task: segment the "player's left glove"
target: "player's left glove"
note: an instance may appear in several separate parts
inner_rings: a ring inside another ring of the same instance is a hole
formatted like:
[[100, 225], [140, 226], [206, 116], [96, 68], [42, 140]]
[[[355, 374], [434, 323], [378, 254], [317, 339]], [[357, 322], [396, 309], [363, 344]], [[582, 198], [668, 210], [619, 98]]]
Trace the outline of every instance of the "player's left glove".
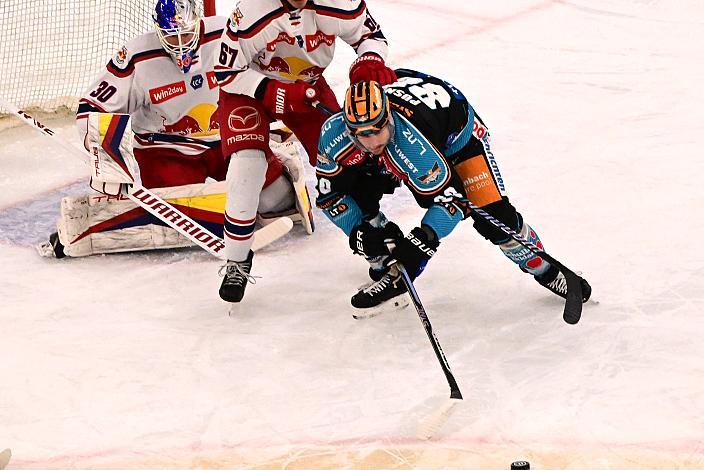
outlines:
[[350, 82], [353, 84], [357, 82], [375, 80], [383, 86], [397, 81], [397, 77], [394, 71], [390, 68], [386, 66], [384, 59], [373, 53], [365, 53], [358, 57], [352, 64], [349, 72]]
[[430, 258], [434, 255], [440, 243], [435, 233], [430, 227], [423, 225], [424, 226], [414, 228], [407, 234], [405, 238], [400, 239], [391, 253], [391, 257], [403, 265], [411, 278], [414, 279], [421, 274]]
[[316, 99], [317, 91], [314, 87], [302, 80], [298, 80], [292, 83], [286, 83], [273, 79], [269, 79], [266, 85], [262, 101], [265, 106], [275, 117], [280, 118], [289, 113], [302, 113], [313, 111], [312, 102]]
[[394, 222], [388, 222], [382, 227], [375, 227], [366, 221], [352, 229], [349, 238], [349, 246], [355, 254], [361, 255], [370, 258], [387, 255], [389, 254], [388, 246], [392, 243], [397, 243], [401, 240], [403, 235], [399, 227]]

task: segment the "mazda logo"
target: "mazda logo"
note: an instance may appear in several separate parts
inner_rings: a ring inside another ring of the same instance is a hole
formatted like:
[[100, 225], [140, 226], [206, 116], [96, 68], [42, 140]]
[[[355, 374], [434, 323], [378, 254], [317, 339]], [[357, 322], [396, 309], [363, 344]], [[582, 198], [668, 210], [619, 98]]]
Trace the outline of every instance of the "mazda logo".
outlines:
[[259, 112], [255, 108], [248, 106], [241, 106], [236, 108], [229, 114], [228, 121], [228, 127], [235, 132], [242, 132], [254, 130], [260, 125], [260, 117]]

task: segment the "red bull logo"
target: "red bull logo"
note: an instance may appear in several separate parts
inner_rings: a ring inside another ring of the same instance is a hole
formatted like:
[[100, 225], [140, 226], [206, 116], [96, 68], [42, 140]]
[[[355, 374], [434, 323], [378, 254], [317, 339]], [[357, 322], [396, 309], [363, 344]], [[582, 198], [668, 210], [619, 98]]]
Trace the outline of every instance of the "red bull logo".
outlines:
[[189, 115], [185, 115], [173, 124], [167, 124], [165, 118], [162, 118], [163, 122], [164, 132], [167, 133], [183, 135], [190, 135], [199, 132], [203, 132], [203, 130], [200, 126], [197, 120], [193, 117]]
[[272, 57], [268, 64], [264, 64], [261, 60], [257, 59], [256, 61], [260, 68], [267, 71], [274, 72], [281, 74], [291, 74], [291, 69], [289, 65], [283, 58], [279, 57]]
[[303, 59], [296, 57], [283, 57], [275, 56], [270, 59], [268, 63], [264, 63], [260, 57], [256, 58], [254, 61], [263, 72], [270, 72], [291, 80], [297, 80], [301, 79], [311, 82], [320, 76], [324, 70], [324, 68], [314, 65]]
[[162, 116], [163, 126], [161, 132], [166, 133], [192, 137], [201, 137], [219, 134], [219, 125], [217, 115], [217, 106], [207, 103], [202, 103], [194, 107], [176, 121], [172, 123], [167, 122], [166, 117]]
[[128, 53], [126, 46], [123, 46], [117, 53], [116, 58], [116, 62], [120, 64], [121, 65], [123, 65], [127, 57], [127, 53]]
[[219, 130], [220, 127], [218, 117], [218, 113], [216, 108], [216, 111], [212, 113], [211, 117], [210, 117], [208, 129], [210, 131], [215, 130]]
[[298, 76], [306, 81], [316, 79], [323, 74], [324, 69], [318, 66], [313, 66], [306, 68], [299, 71]]

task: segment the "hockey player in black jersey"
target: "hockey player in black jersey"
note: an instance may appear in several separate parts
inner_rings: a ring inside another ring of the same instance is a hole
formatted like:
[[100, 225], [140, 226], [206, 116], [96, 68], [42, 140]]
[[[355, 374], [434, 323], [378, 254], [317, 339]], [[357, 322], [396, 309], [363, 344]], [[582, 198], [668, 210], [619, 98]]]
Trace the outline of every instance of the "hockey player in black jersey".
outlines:
[[[355, 83], [346, 92], [344, 110], [328, 119], [322, 128], [316, 172], [318, 180], [317, 206], [349, 237], [350, 247], [354, 253], [365, 257], [370, 263], [371, 284], [359, 290], [351, 299], [352, 305], [361, 310], [354, 317], [372, 316], [380, 310], [378, 306], [387, 301], [396, 306], [402, 305], [405, 289], [395, 262], [402, 263], [413, 280], [420, 274], [445, 237], [465, 218], [471, 217], [478, 232], [495, 245], [525, 272], [534, 276], [537, 282], [559, 296], [565, 297], [567, 293], [566, 281], [562, 273], [469, 208], [468, 202], [486, 212], [541, 249], [542, 245], [537, 233], [527, 224], [509, 201], [504, 183], [490, 145], [488, 129], [459, 90], [443, 80], [413, 70], [397, 69], [398, 81], [383, 88], [376, 81]], [[411, 191], [418, 205], [427, 210], [420, 223], [406, 235], [378, 209], [382, 195], [391, 193], [402, 183]], [[584, 280], [583, 302], [588, 299], [591, 290]]]

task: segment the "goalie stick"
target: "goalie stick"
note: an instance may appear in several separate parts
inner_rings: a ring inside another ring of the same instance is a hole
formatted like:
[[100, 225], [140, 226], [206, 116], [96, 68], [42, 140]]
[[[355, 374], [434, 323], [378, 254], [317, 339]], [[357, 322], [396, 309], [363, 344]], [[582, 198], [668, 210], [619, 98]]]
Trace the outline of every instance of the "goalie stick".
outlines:
[[[221, 252], [224, 248], [223, 240], [183, 213], [147, 188], [135, 183], [127, 195], [129, 199], [217, 258], [224, 260], [225, 256]], [[23, 122], [37, 131], [49, 137], [53, 137], [58, 144], [66, 150], [85, 159], [88, 150], [78, 148], [67, 141], [57, 136], [55, 132], [27, 113], [21, 110], [14, 105], [0, 98], [0, 105], [8, 110]], [[260, 248], [282, 236], [292, 228], [292, 221], [287, 217], [268, 225], [269, 229], [263, 232], [264, 228], [255, 231], [253, 245]]]

